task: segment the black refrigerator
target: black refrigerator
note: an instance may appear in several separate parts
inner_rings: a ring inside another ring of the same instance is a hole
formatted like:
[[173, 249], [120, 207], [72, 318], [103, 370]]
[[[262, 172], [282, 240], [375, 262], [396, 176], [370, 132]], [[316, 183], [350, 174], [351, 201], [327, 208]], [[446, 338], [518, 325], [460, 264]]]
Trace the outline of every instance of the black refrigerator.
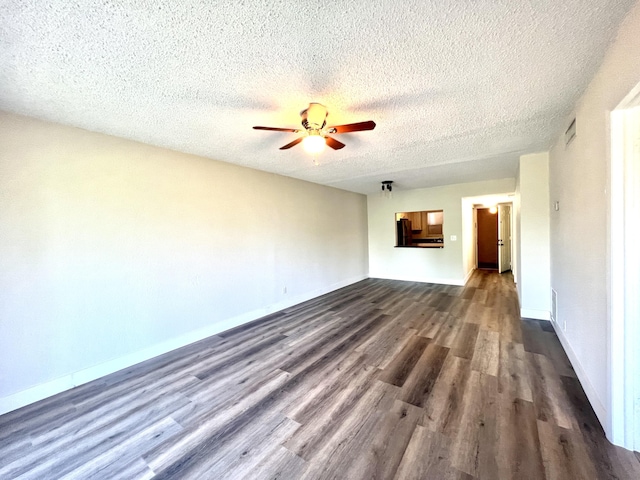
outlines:
[[412, 234], [411, 221], [406, 218], [402, 218], [397, 221], [397, 246], [412, 246]]

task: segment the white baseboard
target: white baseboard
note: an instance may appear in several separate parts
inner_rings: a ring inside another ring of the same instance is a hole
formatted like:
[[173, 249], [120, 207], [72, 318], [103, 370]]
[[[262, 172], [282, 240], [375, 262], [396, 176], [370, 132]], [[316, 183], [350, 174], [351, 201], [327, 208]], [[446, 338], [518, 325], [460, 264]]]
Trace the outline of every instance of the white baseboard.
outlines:
[[471, 277], [472, 275], [476, 269], [475, 267], [471, 269], [470, 269], [466, 276], [465, 276], [463, 285], [467, 285], [466, 284]]
[[429, 283], [447, 285], [464, 286], [467, 281], [462, 279], [436, 278], [427, 277], [387, 276], [372, 275], [370, 278], [405, 281], [425, 283]]
[[477, 268], [472, 268], [465, 276], [464, 278], [441, 278], [413, 276], [380, 276], [378, 275], [369, 277], [371, 278], [379, 278], [393, 280], [408, 281], [448, 285], [459, 286], [465, 286]]
[[520, 312], [521, 318], [528, 318], [542, 320], [551, 320], [550, 312], [545, 310], [525, 309], [521, 308]]
[[351, 278], [316, 290], [292, 297], [260, 309], [257, 309], [194, 331], [118, 358], [86, 368], [7, 396], [0, 398], [0, 415], [17, 409], [62, 392], [89, 382], [190, 344], [270, 314], [358, 282], [369, 277], [364, 275]]
[[555, 322], [551, 322], [558, 337], [566, 353], [582, 387], [600, 423], [604, 427], [607, 423], [607, 411], [597, 393], [590, 380], [567, 339], [564, 334]]

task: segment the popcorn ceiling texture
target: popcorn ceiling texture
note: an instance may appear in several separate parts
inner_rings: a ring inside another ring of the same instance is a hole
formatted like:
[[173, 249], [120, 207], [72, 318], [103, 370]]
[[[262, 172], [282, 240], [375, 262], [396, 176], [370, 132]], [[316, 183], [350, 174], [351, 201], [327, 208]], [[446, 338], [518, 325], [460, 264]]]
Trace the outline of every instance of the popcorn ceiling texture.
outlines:
[[[605, 50], [633, 1], [623, 0], [380, 1], [239, 0], [210, 2], [150, 0], [132, 1], [5, 0], [0, 3], [0, 109], [362, 193], [376, 192], [381, 180], [394, 179], [398, 188], [413, 188], [514, 176], [520, 154], [544, 150], [563, 132], [568, 114], [601, 62]], [[284, 152], [277, 149], [295, 138], [294, 134], [251, 130], [252, 125], [300, 127], [299, 112], [311, 101], [323, 103], [329, 108], [329, 125], [374, 119], [376, 130], [337, 136], [347, 147], [339, 151], [326, 150], [318, 158], [318, 166], [300, 146]]]

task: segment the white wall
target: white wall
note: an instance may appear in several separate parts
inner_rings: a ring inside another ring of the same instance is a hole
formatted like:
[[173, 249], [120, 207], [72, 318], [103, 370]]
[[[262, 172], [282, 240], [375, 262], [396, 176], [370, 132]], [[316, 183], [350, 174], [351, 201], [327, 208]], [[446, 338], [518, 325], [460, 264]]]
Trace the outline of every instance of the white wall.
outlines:
[[[514, 191], [515, 179], [495, 180], [404, 191], [399, 188], [394, 189], [392, 198], [385, 198], [376, 194], [367, 196], [369, 225], [369, 273], [372, 277], [460, 285], [463, 285], [472, 267], [468, 260], [469, 252], [466, 240], [472, 232], [463, 221], [468, 222], [471, 217], [471, 206], [464, 205], [463, 198], [483, 195], [502, 194]], [[435, 210], [444, 210], [444, 248], [396, 248], [395, 213], [410, 211]], [[450, 241], [450, 235], [456, 235], [457, 241]]]
[[[566, 322], [566, 330], [558, 332], [593, 407], [611, 440], [611, 427], [610, 350], [617, 348], [608, 341], [610, 329], [608, 279], [610, 264], [610, 250], [608, 246], [610, 149], [610, 113], [640, 80], [640, 2], [631, 9], [621, 26], [616, 39], [610, 47], [600, 68], [574, 109], [578, 135], [567, 147], [561, 135], [550, 153], [550, 202], [559, 201], [560, 210], [551, 214], [551, 285], [558, 293], [558, 323]], [[567, 127], [573, 116], [567, 117]]]
[[549, 201], [549, 152], [521, 156], [519, 166], [515, 209], [516, 215], [516, 236], [518, 240], [517, 257], [517, 283], [522, 317], [548, 320], [550, 315], [550, 252]]
[[462, 233], [461, 237], [463, 261], [463, 270], [465, 277], [476, 268], [477, 263], [476, 252], [477, 241], [476, 234], [477, 211], [474, 208], [474, 202], [468, 198], [462, 198], [462, 225], [461, 229]]
[[366, 200], [365, 196], [85, 131], [0, 112], [0, 413], [12, 409], [271, 312], [367, 277], [368, 269]]

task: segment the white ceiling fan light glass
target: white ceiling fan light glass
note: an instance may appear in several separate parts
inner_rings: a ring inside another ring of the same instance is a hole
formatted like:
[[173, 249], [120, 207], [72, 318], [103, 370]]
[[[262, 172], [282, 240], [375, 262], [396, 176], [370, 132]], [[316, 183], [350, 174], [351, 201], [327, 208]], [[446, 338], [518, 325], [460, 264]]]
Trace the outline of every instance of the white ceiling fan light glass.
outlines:
[[303, 142], [303, 146], [305, 150], [309, 153], [313, 154], [317, 154], [323, 151], [326, 145], [325, 140], [318, 132], [309, 132], [308, 136], [304, 137]]

